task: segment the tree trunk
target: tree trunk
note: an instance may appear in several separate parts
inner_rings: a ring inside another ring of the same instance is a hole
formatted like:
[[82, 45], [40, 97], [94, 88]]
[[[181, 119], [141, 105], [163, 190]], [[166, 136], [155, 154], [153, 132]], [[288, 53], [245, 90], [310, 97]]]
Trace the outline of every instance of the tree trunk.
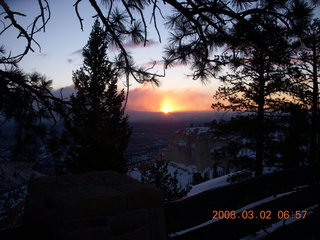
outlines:
[[313, 74], [312, 79], [313, 83], [312, 102], [312, 109], [311, 130], [312, 133], [311, 138], [311, 144], [310, 148], [311, 162], [313, 164], [317, 163], [319, 160], [319, 121], [318, 117], [319, 113], [318, 108], [318, 96], [319, 92], [318, 81], [318, 74], [317, 67], [318, 69], [317, 58], [317, 53], [315, 45], [312, 50], [313, 58], [313, 67], [312, 65], [313, 70]]
[[255, 176], [259, 176], [262, 175], [263, 171], [264, 143], [264, 117], [265, 91], [265, 80], [262, 72], [261, 74], [260, 72], [259, 81], [258, 103], [257, 123], [256, 136], [256, 152], [255, 167]]

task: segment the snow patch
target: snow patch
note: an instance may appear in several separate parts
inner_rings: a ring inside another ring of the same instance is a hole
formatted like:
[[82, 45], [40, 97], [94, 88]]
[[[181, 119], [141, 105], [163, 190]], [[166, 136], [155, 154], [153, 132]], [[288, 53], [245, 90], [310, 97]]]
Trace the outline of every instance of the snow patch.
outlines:
[[127, 173], [127, 175], [128, 175], [133, 178], [139, 181], [141, 181], [141, 172], [136, 168], [132, 170], [129, 170]]
[[192, 128], [187, 128], [184, 130], [184, 134], [188, 136], [188, 135], [199, 134], [207, 133], [210, 129], [209, 127], [190, 127]]
[[180, 139], [177, 143], [178, 146], [182, 147], [186, 147], [186, 145], [187, 145], [185, 141], [181, 140]]
[[210, 190], [230, 184], [229, 183], [227, 180], [229, 176], [230, 175], [223, 175], [225, 176], [218, 177], [210, 180], [193, 186], [190, 191], [187, 195], [187, 197], [192, 196], [205, 191]]

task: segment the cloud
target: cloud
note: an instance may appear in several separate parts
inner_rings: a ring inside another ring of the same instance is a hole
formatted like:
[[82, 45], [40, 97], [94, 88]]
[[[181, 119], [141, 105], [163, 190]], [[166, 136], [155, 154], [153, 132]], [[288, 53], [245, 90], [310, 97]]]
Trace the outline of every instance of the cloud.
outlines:
[[79, 58], [79, 56], [81, 60], [83, 57], [82, 55], [83, 49], [79, 49], [77, 50], [76, 50], [70, 53], [69, 54], [70, 57], [67, 58], [67, 62], [70, 64], [76, 62]]
[[[144, 66], [149, 66], [147, 67], [156, 66], [164, 66], [164, 60], [153, 60], [155, 61], [151, 61], [143, 63]], [[178, 63], [174, 62], [176, 63], [172, 63], [167, 67], [171, 68], [169, 67], [176, 67], [187, 66], [187, 64], [182, 63]]]
[[170, 106], [171, 111], [202, 111], [211, 110], [210, 106], [213, 100], [211, 94], [203, 92], [193, 89], [181, 89], [161, 90], [158, 88], [152, 88], [141, 87], [130, 90], [127, 109], [135, 111], [150, 111], [155, 112], [160, 111], [166, 105]]
[[[128, 49], [132, 49], [148, 47], [156, 46], [160, 44], [160, 43], [155, 41], [151, 39], [146, 42], [146, 45], [144, 45], [144, 42], [138, 44], [133, 42], [130, 42], [123, 44], [123, 47], [128, 50]], [[110, 47], [111, 50], [117, 50], [120, 48], [116, 47], [118, 46], [112, 45]]]
[[[147, 86], [143, 86], [130, 90], [128, 102], [127, 106], [127, 110], [132, 111], [160, 112], [164, 106], [169, 106], [170, 110], [174, 112], [179, 111], [204, 111], [211, 110], [211, 105], [213, 101], [212, 94], [196, 89], [178, 89], [162, 90], [158, 88], [152, 88]], [[61, 93], [64, 99], [75, 93], [74, 84], [53, 91], [53, 95], [57, 97], [61, 97]]]
[[160, 96], [159, 92], [154, 89], [146, 88], [135, 88], [135, 89], [129, 91], [129, 96], [127, 108], [128, 110], [141, 111], [158, 111], [156, 110], [160, 108], [159, 102], [160, 104], [161, 98], [161, 94]]
[[83, 49], [79, 49], [74, 51], [69, 55], [78, 55], [82, 56], [82, 53]]
[[162, 60], [151, 60], [151, 61], [143, 63], [142, 65], [149, 67], [154, 66], [164, 66], [164, 61]]
[[150, 47], [159, 45], [160, 43], [157, 42], [153, 40], [150, 40], [146, 42], [146, 45], [143, 44], [145, 43], [140, 43], [138, 44], [131, 42], [124, 44], [124, 47], [128, 49], [133, 49], [137, 48]]
[[185, 63], [178, 62], [174, 62], [172, 63], [168, 66], [169, 68], [172, 67], [180, 67], [187, 66], [187, 64]]

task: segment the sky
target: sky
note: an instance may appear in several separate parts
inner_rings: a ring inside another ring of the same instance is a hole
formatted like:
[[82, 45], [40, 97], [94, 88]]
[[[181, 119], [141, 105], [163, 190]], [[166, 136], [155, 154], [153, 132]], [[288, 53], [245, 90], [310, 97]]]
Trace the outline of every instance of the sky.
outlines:
[[[81, 53], [82, 49], [88, 40], [91, 31], [95, 13], [88, 0], [83, 0], [79, 6], [79, 11], [83, 19], [84, 31], [81, 30], [79, 21], [75, 12], [73, 5], [76, 1], [74, 0], [55, 0], [49, 1], [51, 10], [51, 18], [47, 24], [45, 32], [39, 32], [35, 37], [41, 47], [41, 50], [34, 44], [34, 52], [29, 52], [29, 54], [23, 58], [19, 65], [25, 72], [30, 73], [36, 71], [47, 76], [48, 79], [53, 79], [53, 89], [65, 88], [69, 91], [72, 86], [72, 72], [81, 67], [83, 59]], [[155, 87], [149, 84], [139, 84], [134, 81], [130, 82], [130, 91], [127, 109], [137, 111], [152, 111], [154, 112], [166, 110], [173, 111], [198, 111], [211, 110], [210, 107], [213, 101], [212, 97], [219, 85], [219, 80], [212, 79], [204, 85], [200, 80], [195, 81], [190, 77], [186, 76], [191, 74], [191, 70], [186, 66], [179, 65], [166, 70], [166, 76], [160, 79], [161, 87]], [[150, 42], [146, 47], [129, 44], [126, 46], [128, 51], [132, 53], [136, 64], [149, 67], [152, 60], [161, 61], [163, 54], [163, 49], [169, 35], [164, 26], [164, 21], [159, 16], [157, 19], [162, 42], [160, 43], [154, 28], [150, 24], [148, 33]], [[37, 0], [6, 0], [12, 10], [23, 12], [28, 16], [24, 17], [16, 17], [19, 23], [26, 26], [31, 22], [38, 12]], [[24, 51], [25, 41], [17, 39], [18, 32], [9, 29], [5, 34], [1, 36], [0, 43], [4, 45], [7, 52], [11, 51], [12, 55]], [[165, 15], [170, 15], [172, 12], [168, 5], [164, 5], [160, 8]], [[108, 53], [111, 60], [116, 50], [110, 47]], [[154, 70], [162, 75], [163, 71], [161, 66], [156, 66]], [[150, 18], [151, 14], [151, 9], [145, 11], [147, 22]], [[124, 88], [124, 81], [120, 79], [119, 87]]]
[[[41, 50], [34, 44], [34, 51], [25, 56], [18, 66], [28, 73], [37, 71], [45, 75], [49, 79], [53, 80], [53, 88], [56, 89], [72, 86], [72, 71], [80, 68], [83, 62], [81, 51], [88, 40], [89, 35], [91, 31], [95, 13], [88, 1], [84, 1], [79, 6], [79, 11], [83, 19], [84, 31], [81, 30], [79, 21], [76, 15], [73, 5], [76, 1], [54, 0], [56, 1], [49, 1], [51, 10], [51, 18], [46, 27], [46, 31], [37, 33], [36, 38], [41, 47]], [[129, 100], [127, 105], [128, 110], [142, 111], [162, 111], [163, 107], [171, 111], [198, 111], [209, 110], [212, 102], [212, 96], [217, 88], [219, 80], [213, 79], [205, 84], [186, 76], [192, 72], [187, 66], [177, 66], [166, 70], [166, 76], [160, 79], [160, 87], [155, 87], [149, 84], [138, 84], [137, 82], [131, 81]], [[159, 20], [158, 24], [162, 40], [161, 44], [154, 29], [150, 24], [149, 35], [150, 43], [147, 47], [128, 45], [127, 48], [132, 54], [137, 65], [150, 66], [150, 62], [155, 61], [161, 61], [163, 54], [163, 48], [169, 35], [164, 26], [164, 21]], [[38, 8], [36, 0], [6, 0], [12, 10], [19, 11], [26, 13], [27, 17], [18, 17], [17, 19], [22, 25], [27, 26], [37, 14]], [[17, 31], [9, 30], [2, 38], [0, 43], [4, 45], [7, 52], [18, 53], [24, 50], [25, 42], [16, 38], [17, 36]], [[169, 6], [163, 6], [162, 10], [165, 15], [171, 12]], [[157, 66], [154, 70], [160, 74], [163, 74], [163, 67]], [[151, 11], [146, 10], [146, 19], [150, 19]], [[109, 56], [113, 56], [116, 50], [110, 48]], [[120, 79], [119, 88], [124, 87], [123, 83]]]

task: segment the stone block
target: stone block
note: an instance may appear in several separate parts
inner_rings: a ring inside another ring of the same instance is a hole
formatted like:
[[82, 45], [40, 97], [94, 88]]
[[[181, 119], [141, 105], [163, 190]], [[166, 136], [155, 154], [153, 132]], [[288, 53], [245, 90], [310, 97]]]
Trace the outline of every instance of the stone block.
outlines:
[[145, 225], [150, 221], [149, 216], [149, 211], [145, 209], [139, 209], [141, 210], [128, 211], [122, 214], [117, 215], [110, 218], [110, 225], [113, 235], [120, 235], [126, 232], [131, 232], [135, 230], [136, 229], [140, 228]]
[[58, 213], [61, 216], [65, 218], [92, 217], [95, 216], [101, 216], [112, 215], [121, 212], [125, 211], [127, 206], [125, 194], [118, 191], [112, 188], [103, 186], [84, 186], [79, 188], [69, 189], [63, 190], [63, 189], [51, 191], [47, 192], [47, 203], [50, 208], [54, 208]]
[[[148, 226], [144, 226], [131, 232], [127, 232], [113, 238], [112, 240], [126, 240], [147, 239], [153, 240], [154, 239], [150, 238], [150, 229], [149, 231]], [[163, 238], [162, 240], [166, 239], [167, 238]]]
[[[149, 185], [143, 184], [125, 175], [108, 171], [103, 172], [92, 172], [76, 175], [71, 175], [55, 177], [48, 177], [35, 179], [30, 182], [28, 186], [28, 193], [25, 216], [26, 222], [26, 226], [37, 231], [38, 228], [46, 227], [50, 236], [54, 236], [54, 239], [83, 240], [116, 239], [120, 240], [131, 239], [166, 239], [165, 233], [163, 211], [163, 196], [160, 190]], [[52, 239], [47, 236], [43, 236], [43, 239]]]
[[110, 224], [110, 216], [94, 217], [84, 217], [71, 219], [67, 219], [60, 217], [56, 217], [52, 215], [51, 214], [50, 219], [54, 219], [57, 221], [50, 221], [50, 225], [54, 226], [58, 226], [63, 229], [67, 231], [72, 231], [79, 230], [87, 228], [102, 227], [109, 226]]
[[87, 228], [79, 230], [73, 231], [65, 231], [60, 229], [60, 231], [56, 229], [53, 236], [53, 240], [107, 240], [105, 239], [111, 240], [113, 239], [112, 235], [108, 226], [105, 227]]

